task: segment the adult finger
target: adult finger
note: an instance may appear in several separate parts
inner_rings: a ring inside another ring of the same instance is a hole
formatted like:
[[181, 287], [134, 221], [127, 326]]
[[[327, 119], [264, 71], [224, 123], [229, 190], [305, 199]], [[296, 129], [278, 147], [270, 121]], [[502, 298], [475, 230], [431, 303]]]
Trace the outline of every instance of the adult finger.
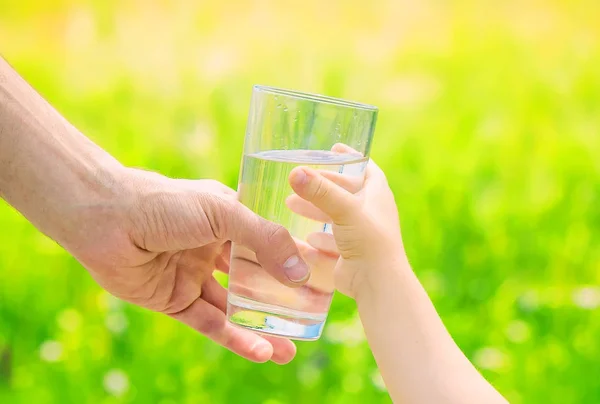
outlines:
[[169, 316], [182, 322], [221, 345], [240, 356], [252, 361], [261, 363], [270, 360], [273, 355], [273, 348], [272, 344], [260, 336], [247, 330], [240, 328], [234, 326], [228, 322], [224, 313], [216, 307], [205, 301], [200, 297], [184, 310], [174, 314], [169, 314]]
[[296, 287], [305, 283], [310, 274], [309, 268], [302, 259], [297, 247], [288, 231], [283, 226], [270, 222], [259, 216], [240, 203], [226, 199], [220, 199], [209, 208], [209, 220], [216, 237], [223, 239], [228, 239], [247, 247], [256, 253], [257, 260], [266, 271], [279, 281], [287, 286]]
[[280, 365], [288, 364], [295, 356], [297, 352], [295, 344], [291, 341], [287, 339], [265, 335], [262, 335], [263, 338], [269, 342], [270, 342], [273, 348], [273, 354], [270, 360]]
[[222, 286], [218, 282], [213, 276], [202, 287], [201, 298], [216, 307], [224, 313], [226, 313], [227, 309], [227, 290]]
[[311, 267], [311, 276], [307, 284], [307, 286], [324, 293], [330, 293], [334, 291], [334, 280], [333, 271], [340, 255], [333, 255], [317, 249], [304, 242], [298, 242], [299, 247], [303, 257]]
[[[201, 298], [208, 303], [217, 308], [225, 314], [227, 310], [227, 291], [213, 278], [212, 278], [203, 285]], [[294, 357], [296, 353], [296, 347], [290, 340], [266, 336], [261, 336], [271, 344], [273, 351], [271, 359], [274, 362], [278, 364], [285, 364], [291, 361]]]
[[223, 256], [218, 256], [215, 261], [215, 268], [219, 271], [226, 274], [229, 274], [229, 270], [230, 266], [229, 262], [225, 260]]
[[293, 190], [302, 198], [311, 203], [331, 218], [335, 224], [344, 225], [352, 223], [354, 214], [359, 207], [359, 200], [351, 193], [342, 188], [312, 169], [305, 167], [296, 167], [290, 172], [289, 181]]
[[216, 258], [215, 265], [216, 269], [224, 273], [229, 273], [230, 266], [231, 252], [231, 242], [227, 241], [222, 247], [220, 255]]

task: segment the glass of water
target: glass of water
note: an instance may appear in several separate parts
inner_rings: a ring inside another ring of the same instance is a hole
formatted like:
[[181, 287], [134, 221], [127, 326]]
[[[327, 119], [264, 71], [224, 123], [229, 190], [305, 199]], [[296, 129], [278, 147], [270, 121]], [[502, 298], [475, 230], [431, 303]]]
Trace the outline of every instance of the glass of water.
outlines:
[[[287, 180], [291, 170], [299, 165], [355, 177], [354, 180], [362, 184], [377, 117], [377, 107], [323, 96], [256, 85], [253, 90], [238, 188], [239, 199], [246, 206], [265, 219], [283, 225], [299, 243], [304, 243], [309, 234], [318, 232], [331, 233], [331, 225], [306, 218], [291, 211], [286, 205], [286, 200], [293, 192]], [[230, 322], [258, 332], [295, 339], [314, 340], [320, 337], [334, 291], [333, 268], [311, 265], [311, 277], [304, 287], [293, 288], [282, 285], [261, 268], [253, 252], [242, 246], [233, 243], [231, 256], [227, 314]], [[349, 146], [357, 153], [340, 153], [333, 151], [338, 142]]]

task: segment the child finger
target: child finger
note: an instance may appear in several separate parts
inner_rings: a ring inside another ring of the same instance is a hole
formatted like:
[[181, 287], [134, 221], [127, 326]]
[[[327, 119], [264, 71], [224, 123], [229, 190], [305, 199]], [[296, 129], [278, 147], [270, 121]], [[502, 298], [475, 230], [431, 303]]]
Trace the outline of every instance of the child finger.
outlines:
[[286, 198], [285, 203], [288, 208], [295, 213], [300, 215], [306, 218], [314, 220], [318, 222], [327, 223], [332, 223], [331, 218], [324, 213], [319, 209], [309, 202], [303, 199], [297, 195], [293, 194]]
[[343, 225], [352, 223], [356, 212], [359, 208], [359, 201], [354, 195], [318, 173], [317, 171], [304, 167], [296, 167], [290, 174], [289, 180], [293, 189], [300, 197], [316, 206], [333, 220], [333, 222], [339, 225]]
[[306, 240], [308, 244], [317, 249], [327, 254], [335, 256], [339, 256], [339, 252], [333, 235], [328, 233], [320, 232], [309, 233]]
[[361, 174], [361, 176], [346, 175], [336, 172], [324, 170], [319, 170], [319, 173], [336, 184], [340, 186], [350, 192], [354, 194], [361, 190], [364, 184], [364, 178]]

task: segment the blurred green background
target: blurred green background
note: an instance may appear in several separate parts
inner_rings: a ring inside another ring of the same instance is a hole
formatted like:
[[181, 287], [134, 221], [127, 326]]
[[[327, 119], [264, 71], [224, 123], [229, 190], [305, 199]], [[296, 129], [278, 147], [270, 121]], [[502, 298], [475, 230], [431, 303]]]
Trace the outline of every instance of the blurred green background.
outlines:
[[[125, 163], [184, 178], [216, 178], [235, 188], [252, 85], [258, 83], [326, 94], [379, 105], [380, 113], [372, 155], [387, 173], [401, 212], [403, 235], [411, 262], [457, 342], [488, 379], [513, 403], [600, 403], [600, 4], [597, 0], [419, 1], [262, 1], [218, 2], [196, 1], [0, 1], [0, 51], [26, 79], [82, 131]], [[298, 358], [288, 366], [248, 363], [168, 318], [124, 304], [104, 293], [76, 261], [39, 233], [4, 202], [0, 206], [0, 402], [9, 403], [291, 403], [390, 403], [359, 325], [352, 300], [336, 295], [324, 338], [318, 342], [298, 344]]]

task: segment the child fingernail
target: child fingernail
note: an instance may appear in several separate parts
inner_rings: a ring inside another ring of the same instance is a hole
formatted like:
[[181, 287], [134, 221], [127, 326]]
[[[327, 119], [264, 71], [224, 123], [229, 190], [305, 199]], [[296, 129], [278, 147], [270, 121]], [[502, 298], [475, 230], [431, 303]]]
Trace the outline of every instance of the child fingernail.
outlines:
[[306, 172], [305, 171], [301, 169], [298, 169], [294, 171], [294, 173], [292, 179], [296, 184], [300, 185], [306, 182], [307, 178]]

